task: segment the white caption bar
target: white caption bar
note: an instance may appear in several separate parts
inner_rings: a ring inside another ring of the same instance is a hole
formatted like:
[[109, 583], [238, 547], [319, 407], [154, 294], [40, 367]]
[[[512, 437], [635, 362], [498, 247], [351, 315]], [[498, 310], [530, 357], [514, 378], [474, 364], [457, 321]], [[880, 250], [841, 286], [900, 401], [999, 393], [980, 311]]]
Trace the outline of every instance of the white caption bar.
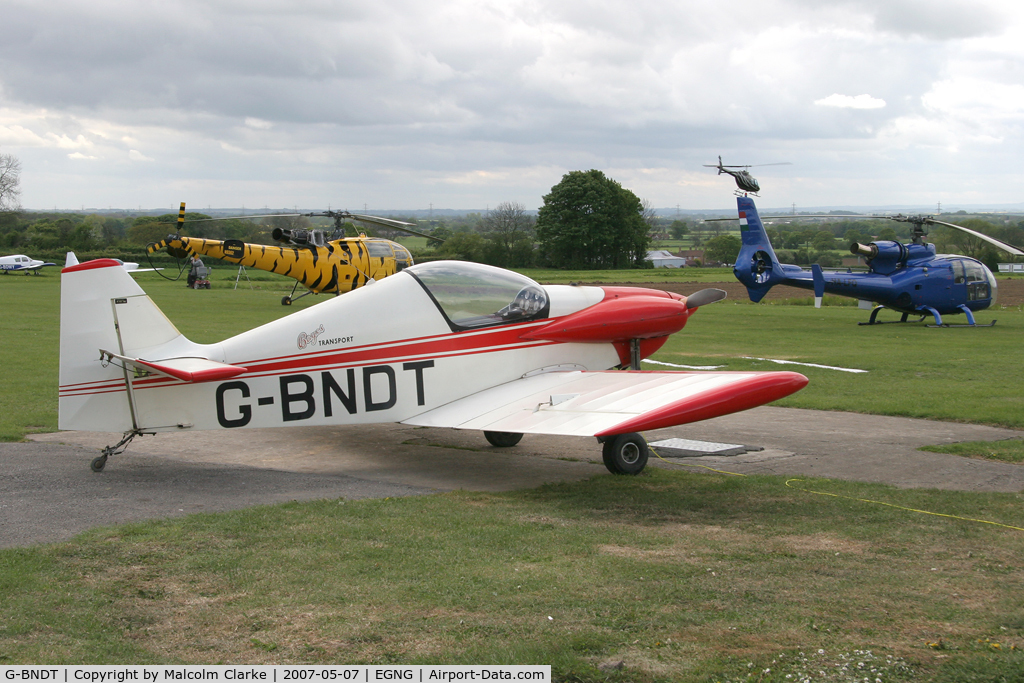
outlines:
[[230, 665], [85, 665], [81, 666], [1, 665], [0, 681], [58, 683], [169, 683], [177, 681], [250, 682], [261, 683], [326, 682], [342, 683], [347, 681], [365, 683], [382, 681], [424, 683], [453, 683], [467, 681], [524, 681], [551, 683], [551, 667], [547, 665], [398, 665], [389, 666], [369, 665], [334, 666]]

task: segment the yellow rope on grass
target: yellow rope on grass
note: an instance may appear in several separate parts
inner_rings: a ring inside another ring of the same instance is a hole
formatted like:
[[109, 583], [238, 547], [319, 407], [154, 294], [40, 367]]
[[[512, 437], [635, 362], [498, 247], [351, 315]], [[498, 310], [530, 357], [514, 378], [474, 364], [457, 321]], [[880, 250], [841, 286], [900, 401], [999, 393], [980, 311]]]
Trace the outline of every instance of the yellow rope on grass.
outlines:
[[887, 506], [902, 510], [965, 521], [987, 524], [1020, 531], [1024, 531], [1024, 528], [981, 519], [969, 518], [959, 516], [951, 514], [941, 513], [907, 507], [881, 501], [845, 496], [838, 494], [818, 491], [792, 486], [790, 482], [798, 482], [804, 480], [794, 478], [786, 481], [786, 486], [801, 491], [821, 495]]
[[[981, 519], [968, 518], [950, 514], [940, 513], [912, 508], [875, 500], [851, 497], [833, 493], [817, 491], [809, 489], [792, 486], [791, 483], [805, 480], [794, 478], [786, 481], [785, 485], [790, 488], [809, 493], [887, 506], [907, 511], [978, 523], [987, 524], [1020, 531], [1024, 531], [1024, 528]], [[702, 468], [715, 472], [735, 476], [748, 476], [743, 474], [725, 471], [694, 463], [680, 463], [668, 461], [652, 448], [650, 450], [660, 459], [669, 464]]]

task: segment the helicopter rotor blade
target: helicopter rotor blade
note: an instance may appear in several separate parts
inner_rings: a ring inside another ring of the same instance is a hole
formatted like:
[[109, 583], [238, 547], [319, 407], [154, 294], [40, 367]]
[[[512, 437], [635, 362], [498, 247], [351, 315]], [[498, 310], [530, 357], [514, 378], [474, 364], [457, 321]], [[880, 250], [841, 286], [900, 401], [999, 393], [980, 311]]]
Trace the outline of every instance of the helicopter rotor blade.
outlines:
[[415, 225], [408, 223], [387, 219], [381, 219], [377, 218], [373, 220], [367, 220], [368, 217], [362, 217], [352, 216], [358, 220], [362, 220], [366, 222], [376, 223], [382, 226], [401, 231], [410, 234], [426, 238], [434, 241], [443, 242], [444, 240], [419, 231], [412, 230], [404, 226]]
[[956, 229], [981, 239], [1011, 254], [1019, 256], [1024, 256], [1024, 251], [1007, 243], [1001, 241], [995, 238], [965, 227], [943, 221], [925, 217], [923, 222], [931, 224], [937, 224], [942, 225]]
[[414, 224], [387, 218], [356, 214], [350, 214], [353, 219], [371, 223], [375, 223], [384, 226], [392, 227], [400, 229], [406, 226], [412, 226]]
[[[967, 233], [991, 244], [996, 247], [1013, 255], [1024, 256], [1024, 250], [985, 234], [965, 227], [932, 218], [927, 216], [883, 215], [863, 215], [821, 214], [790, 214], [792, 215], [768, 216], [761, 216], [762, 220], [767, 219], [802, 218], [829, 218], [841, 220], [869, 219], [882, 220], [889, 220], [917, 224], [934, 224], [946, 226]], [[737, 220], [735, 219], [705, 219], [706, 221], [715, 220]]]
[[180, 228], [185, 222], [191, 223], [200, 222], [235, 220], [244, 220], [256, 218], [281, 217], [296, 217], [305, 215], [307, 214], [289, 213], [284, 214], [268, 214], [250, 215], [223, 217], [219, 217], [200, 219], [184, 218], [180, 217], [176, 222], [166, 221], [156, 221], [155, 224], [178, 224]]
[[721, 168], [746, 168], [770, 166], [785, 165], [792, 165], [792, 162], [775, 162], [773, 163], [751, 165], [735, 165], [713, 164], [709, 165], [707, 164], [703, 165], [704, 167]]
[[328, 211], [326, 212], [302, 214], [306, 216], [324, 216], [346, 218], [376, 225], [390, 229], [398, 230], [407, 233], [440, 242], [445, 241], [431, 235], [413, 230], [405, 226], [411, 226], [416, 224], [381, 217], [358, 214], [353, 214], [346, 211], [340, 212]]

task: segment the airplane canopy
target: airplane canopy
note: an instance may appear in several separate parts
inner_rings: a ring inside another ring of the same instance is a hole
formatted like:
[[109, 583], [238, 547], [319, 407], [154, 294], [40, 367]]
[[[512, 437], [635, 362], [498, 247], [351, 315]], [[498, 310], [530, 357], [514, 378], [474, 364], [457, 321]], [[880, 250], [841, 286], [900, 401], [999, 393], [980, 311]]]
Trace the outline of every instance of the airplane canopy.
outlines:
[[413, 275], [427, 291], [454, 329], [470, 329], [530, 320], [546, 317], [549, 309], [548, 296], [544, 289], [531, 279], [517, 273], [481, 264], [457, 261], [439, 261], [415, 265], [403, 271]]

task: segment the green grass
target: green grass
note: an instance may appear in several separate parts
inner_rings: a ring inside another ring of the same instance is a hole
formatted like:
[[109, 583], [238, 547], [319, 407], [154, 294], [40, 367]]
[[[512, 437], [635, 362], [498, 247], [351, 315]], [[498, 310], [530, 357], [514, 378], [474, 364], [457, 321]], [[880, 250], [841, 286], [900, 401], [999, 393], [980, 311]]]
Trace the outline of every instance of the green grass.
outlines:
[[[1024, 531], [919, 513], [856, 500], [867, 499], [1022, 527], [1021, 495], [902, 490], [880, 485], [818, 480], [791, 483], [776, 477], [744, 477], [679, 470], [650, 470], [640, 478], [600, 476], [591, 480], [505, 494], [459, 492], [404, 499], [299, 503], [95, 530], [63, 544], [0, 551], [0, 592], [6, 601], [0, 623], [0, 663], [92, 663], [551, 663], [558, 681], [784, 681], [810, 666], [836, 668], [848, 657], [884, 671], [884, 680], [959, 680], [953, 672], [972, 666], [993, 681], [992, 672], [1024, 670], [1024, 611]], [[597, 672], [600, 662], [624, 660], [622, 673]]]
[[[794, 369], [810, 377], [810, 386], [776, 405], [960, 421], [1024, 428], [1024, 365], [1012, 360], [1020, 357], [1019, 340], [1024, 337], [1024, 311], [991, 309], [978, 314], [979, 323], [998, 318], [996, 327], [935, 329], [919, 325], [858, 326], [868, 315], [840, 297], [821, 310], [802, 305], [760, 304], [729, 300], [700, 309], [683, 332], [673, 336], [652, 359], [687, 365], [725, 365], [728, 370]], [[59, 315], [59, 274], [55, 272], [34, 276], [0, 276], [0, 308], [6, 315], [0, 338], [8, 355], [0, 370], [0, 441], [21, 440], [27, 433], [55, 431], [56, 422]], [[249, 271], [253, 286], [243, 278], [235, 290], [236, 269], [215, 269], [212, 289], [196, 291], [149, 272], [134, 276], [185, 336], [199, 343], [213, 343], [325, 299], [332, 295], [307, 296], [287, 308], [279, 300], [291, 291], [294, 280], [273, 274]], [[590, 271], [588, 282], [655, 282], [697, 273], [718, 282], [728, 277], [727, 268], [684, 271]], [[869, 370], [866, 375], [745, 360], [744, 355]], [[533, 277], [550, 283], [549, 271], [527, 271]], [[578, 280], [582, 273], [565, 272], [565, 282]]]
[[954, 454], [968, 457], [1001, 461], [1015, 463], [1024, 463], [1024, 439], [1007, 439], [999, 441], [986, 441], [964, 442], [952, 444], [929, 446], [922, 447], [918, 450]]

